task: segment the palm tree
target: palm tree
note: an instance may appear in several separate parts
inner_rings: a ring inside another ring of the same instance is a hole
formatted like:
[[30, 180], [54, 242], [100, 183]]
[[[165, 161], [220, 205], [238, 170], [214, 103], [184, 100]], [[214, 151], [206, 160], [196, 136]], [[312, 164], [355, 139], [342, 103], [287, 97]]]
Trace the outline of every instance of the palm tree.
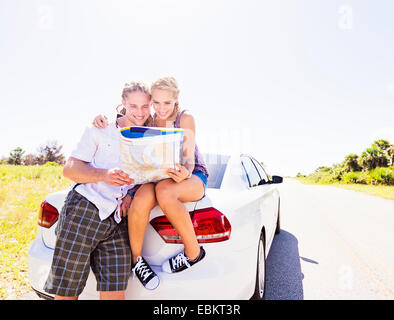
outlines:
[[365, 170], [371, 170], [377, 167], [387, 167], [390, 161], [388, 155], [387, 151], [390, 147], [390, 143], [386, 140], [381, 139], [375, 141], [370, 148], [368, 148], [363, 152], [359, 161], [359, 165]]
[[359, 164], [359, 156], [356, 154], [350, 154], [346, 156], [343, 164], [344, 170], [347, 172], [352, 172], [361, 171], [362, 168], [361, 167]]
[[390, 166], [393, 166], [394, 164], [394, 145], [390, 145], [390, 147], [387, 151], [387, 153], [389, 157], [390, 162]]

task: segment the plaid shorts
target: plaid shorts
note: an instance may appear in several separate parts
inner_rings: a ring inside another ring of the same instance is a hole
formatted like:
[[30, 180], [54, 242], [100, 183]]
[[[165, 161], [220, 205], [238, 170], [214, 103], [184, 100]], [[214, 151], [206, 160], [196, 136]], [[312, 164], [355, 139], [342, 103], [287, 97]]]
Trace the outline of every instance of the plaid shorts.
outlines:
[[79, 296], [84, 288], [91, 268], [97, 279], [97, 291], [121, 291], [126, 289], [131, 270], [132, 258], [128, 235], [127, 220], [123, 219], [118, 225], [115, 221], [113, 215], [101, 221], [99, 217], [98, 210], [91, 202], [74, 190], [70, 190], [59, 217], [56, 233], [57, 239], [51, 269], [44, 287], [45, 292], [62, 296]]

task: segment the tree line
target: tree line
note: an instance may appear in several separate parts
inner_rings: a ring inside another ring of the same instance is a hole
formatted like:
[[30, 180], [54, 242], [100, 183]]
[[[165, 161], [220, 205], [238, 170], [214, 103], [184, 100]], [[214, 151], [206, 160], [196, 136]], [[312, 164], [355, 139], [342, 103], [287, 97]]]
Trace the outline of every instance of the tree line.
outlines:
[[332, 167], [322, 166], [318, 167], [313, 173], [307, 176], [300, 173], [297, 174], [297, 177], [307, 177], [317, 182], [328, 183], [339, 182], [369, 184], [377, 184], [394, 185], [394, 145], [387, 140], [381, 139], [374, 141], [372, 145], [362, 152], [360, 156], [356, 154], [348, 154], [341, 163], [334, 164]]
[[42, 165], [48, 162], [52, 162], [57, 163], [60, 165], [65, 165], [65, 157], [62, 151], [62, 145], [59, 145], [57, 141], [49, 141], [45, 144], [40, 146], [35, 154], [30, 153], [28, 154], [20, 147], [13, 149], [10, 153], [8, 157], [3, 157], [0, 161], [1, 164], [20, 165]]

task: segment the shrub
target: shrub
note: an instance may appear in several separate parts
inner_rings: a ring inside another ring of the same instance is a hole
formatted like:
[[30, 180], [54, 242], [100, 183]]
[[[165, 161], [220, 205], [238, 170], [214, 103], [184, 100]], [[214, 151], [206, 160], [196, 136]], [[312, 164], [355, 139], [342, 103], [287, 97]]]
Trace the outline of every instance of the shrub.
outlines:
[[345, 173], [345, 169], [342, 167], [337, 167], [333, 169], [332, 177], [334, 179], [332, 180], [341, 181], [344, 173]]
[[22, 148], [18, 147], [16, 148], [10, 152], [10, 155], [8, 159], [8, 163], [12, 165], [18, 165], [22, 164], [23, 155], [25, 152]]
[[329, 172], [316, 172], [309, 175], [308, 178], [312, 180], [312, 182], [316, 183], [327, 184], [335, 182], [331, 173]]
[[394, 185], [394, 168], [393, 166], [391, 167], [379, 167], [369, 171], [368, 174], [368, 183], [375, 185], [379, 184], [386, 185]]
[[367, 172], [363, 172], [359, 171], [357, 172], [348, 172], [343, 174], [342, 181], [346, 183], [352, 183], [367, 184], [368, 182], [368, 174]]

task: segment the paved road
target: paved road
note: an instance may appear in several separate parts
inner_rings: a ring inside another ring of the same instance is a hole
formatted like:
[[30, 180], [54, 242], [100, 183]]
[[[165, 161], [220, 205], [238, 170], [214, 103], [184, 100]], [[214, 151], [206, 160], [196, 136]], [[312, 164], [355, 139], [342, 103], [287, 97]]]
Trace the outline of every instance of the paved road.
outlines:
[[[394, 299], [394, 201], [371, 196], [356, 192], [328, 186], [314, 186], [304, 185], [295, 180], [287, 179], [279, 187], [281, 194], [281, 233], [275, 238], [267, 260], [267, 278], [266, 299]], [[34, 293], [30, 293], [21, 299], [37, 299]]]
[[295, 180], [287, 179], [279, 187], [281, 194], [281, 233], [275, 238], [267, 260], [267, 278], [266, 299], [394, 299], [394, 201], [367, 195], [353, 191], [327, 186], [318, 186], [304, 185]]

